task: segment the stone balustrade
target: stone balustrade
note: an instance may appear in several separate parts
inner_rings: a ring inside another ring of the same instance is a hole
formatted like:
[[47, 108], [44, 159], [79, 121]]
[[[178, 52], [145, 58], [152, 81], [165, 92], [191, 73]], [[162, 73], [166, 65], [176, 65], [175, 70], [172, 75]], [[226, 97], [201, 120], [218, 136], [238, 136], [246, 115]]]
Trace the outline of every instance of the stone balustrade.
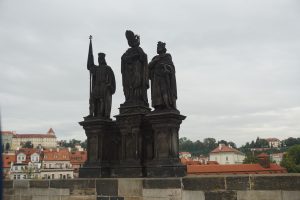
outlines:
[[162, 200], [216, 200], [220, 199], [225, 200], [300, 200], [300, 174], [280, 174], [276, 175], [226, 175], [204, 176], [188, 176], [181, 178], [100, 178], [98, 179], [90, 178], [59, 180], [4, 180], [4, 199], [7, 200], [97, 200], [153, 200], [157, 199]]

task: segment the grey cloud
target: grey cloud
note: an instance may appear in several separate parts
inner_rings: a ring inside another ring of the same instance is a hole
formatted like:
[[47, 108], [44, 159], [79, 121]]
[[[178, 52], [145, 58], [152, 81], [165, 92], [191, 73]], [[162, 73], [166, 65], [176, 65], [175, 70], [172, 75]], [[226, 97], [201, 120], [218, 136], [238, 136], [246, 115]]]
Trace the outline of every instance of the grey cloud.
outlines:
[[156, 54], [156, 42], [160, 40], [167, 42], [167, 49], [172, 55], [176, 67], [178, 90], [178, 106], [182, 113], [188, 116], [181, 129], [181, 136], [187, 136], [193, 139], [212, 137], [232, 140], [240, 144], [253, 139], [257, 136], [267, 136], [278, 137], [299, 135], [300, 127], [296, 124], [299, 120], [300, 84], [300, 58], [300, 29], [298, 25], [300, 18], [299, 1], [233, 1], [201, 1], [197, 0], [183, 1], [98, 1], [83, 2], [78, 0], [66, 1], [12, 1], [6, 0], [0, 2], [0, 36], [1, 40], [0, 53], [0, 68], [1, 72], [0, 87], [0, 102], [4, 129], [21, 132], [45, 132], [51, 125], [56, 131], [59, 137], [65, 139], [77, 137], [84, 138], [84, 130], [77, 124], [88, 111], [88, 73], [86, 66], [89, 33], [94, 36], [93, 44], [95, 53], [102, 51], [107, 54], [107, 62], [115, 72], [117, 83], [117, 91], [113, 98], [112, 115], [117, 115], [119, 104], [124, 102], [121, 82], [120, 65], [120, 57], [128, 47], [124, 35], [125, 29], [131, 29], [141, 35], [141, 45], [147, 54], [149, 60]]

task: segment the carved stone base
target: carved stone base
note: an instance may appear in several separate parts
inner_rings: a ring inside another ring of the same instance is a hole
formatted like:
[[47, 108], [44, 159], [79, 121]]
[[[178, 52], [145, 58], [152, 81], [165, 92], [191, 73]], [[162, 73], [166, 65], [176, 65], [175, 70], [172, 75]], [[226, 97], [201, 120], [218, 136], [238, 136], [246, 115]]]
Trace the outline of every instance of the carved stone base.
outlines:
[[128, 177], [133, 178], [143, 177], [143, 169], [141, 165], [128, 165], [120, 164], [122, 165], [112, 166], [111, 167], [111, 177], [130, 178]]
[[110, 177], [111, 170], [110, 167], [98, 166], [91, 167], [85, 166], [79, 169], [79, 178], [97, 178], [104, 177], [102, 178]]
[[171, 165], [158, 165], [154, 166], [148, 165], [149, 166], [145, 167], [144, 172], [146, 177], [181, 177], [186, 176], [187, 172], [186, 166], [184, 165], [178, 164], [175, 164]]
[[121, 105], [120, 110], [120, 114], [115, 116], [116, 118], [116, 123], [120, 132], [121, 144], [120, 164], [112, 168], [111, 177], [143, 177], [143, 169], [142, 165], [143, 155], [143, 134], [148, 132], [152, 130], [145, 124], [144, 115], [150, 112], [150, 108], [143, 106], [127, 106]]
[[180, 177], [186, 175], [186, 166], [182, 165], [178, 157], [179, 155], [179, 130], [181, 122], [187, 117], [180, 115], [178, 111], [174, 112], [159, 112], [155, 111], [146, 115], [145, 118], [149, 123], [151, 125], [153, 137], [153, 160], [145, 160], [144, 164], [145, 168], [145, 176], [150, 177]]
[[149, 107], [141, 105], [129, 106], [124, 105], [122, 104], [119, 109], [120, 110], [120, 114], [133, 114], [131, 113], [138, 114], [136, 113], [141, 114], [145, 114], [149, 113], [151, 109]]
[[99, 118], [92, 118], [88, 117], [83, 121], [79, 123], [84, 128], [87, 138], [87, 160], [85, 164], [79, 171], [79, 177], [91, 177], [95, 178], [102, 177], [109, 177], [110, 171], [109, 164], [114, 161], [119, 159], [119, 144], [120, 140], [117, 128], [115, 122], [109, 119], [108, 120]]

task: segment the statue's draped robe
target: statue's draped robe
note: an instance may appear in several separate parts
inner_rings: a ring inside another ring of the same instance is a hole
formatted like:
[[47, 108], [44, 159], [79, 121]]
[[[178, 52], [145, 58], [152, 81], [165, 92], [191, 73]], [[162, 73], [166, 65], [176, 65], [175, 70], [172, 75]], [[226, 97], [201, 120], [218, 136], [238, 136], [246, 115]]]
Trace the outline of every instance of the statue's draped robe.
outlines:
[[138, 47], [132, 47], [127, 50], [123, 55], [121, 59], [121, 67], [122, 79], [123, 89], [125, 97], [125, 101], [124, 105], [139, 105], [148, 106], [147, 89], [149, 88], [147, 55], [143, 52], [142, 48]]
[[171, 55], [167, 53], [155, 56], [149, 64], [149, 74], [151, 82], [151, 90], [152, 106], [155, 108], [159, 108], [176, 109], [177, 90], [175, 74], [175, 69], [174, 64], [173, 64]]
[[110, 67], [106, 65], [101, 65], [98, 67], [99, 66], [94, 66], [90, 68], [90, 69], [92, 76], [92, 89], [91, 93], [92, 103], [92, 107], [94, 115], [99, 117], [110, 118], [111, 107], [112, 103], [112, 94], [114, 94], [116, 89], [114, 73]]

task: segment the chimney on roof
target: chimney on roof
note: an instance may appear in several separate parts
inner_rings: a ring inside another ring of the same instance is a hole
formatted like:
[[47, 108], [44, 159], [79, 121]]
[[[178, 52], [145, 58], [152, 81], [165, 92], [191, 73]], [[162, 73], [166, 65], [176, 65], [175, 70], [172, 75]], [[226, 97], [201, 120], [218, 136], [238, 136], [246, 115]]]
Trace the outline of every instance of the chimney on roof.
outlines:
[[257, 156], [257, 157], [260, 165], [265, 168], [270, 168], [270, 158], [268, 154], [262, 153]]
[[221, 142], [219, 145], [219, 150], [223, 150], [222, 149], [223, 144]]
[[57, 152], [59, 152], [59, 148], [57, 148]]

